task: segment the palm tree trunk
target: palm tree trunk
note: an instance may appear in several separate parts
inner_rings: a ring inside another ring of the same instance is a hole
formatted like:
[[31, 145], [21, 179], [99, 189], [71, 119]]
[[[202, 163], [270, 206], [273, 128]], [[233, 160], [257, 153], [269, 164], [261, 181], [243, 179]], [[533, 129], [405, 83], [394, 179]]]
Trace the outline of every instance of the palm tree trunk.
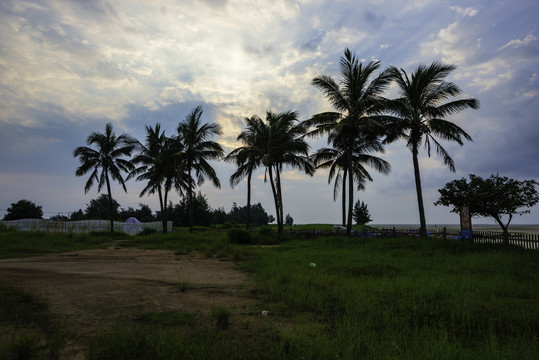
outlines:
[[342, 226], [345, 227], [346, 225], [346, 186], [347, 170], [345, 169], [343, 173], [343, 178], [342, 187], [343, 191], [342, 196]]
[[426, 226], [425, 214], [423, 202], [420, 174], [418, 158], [418, 152], [415, 147], [412, 151], [413, 157], [413, 161], [415, 180], [416, 189], [420, 220], [420, 236], [424, 237], [427, 235]]
[[[169, 189], [165, 187], [164, 191], [163, 208], [164, 209], [163, 216], [163, 220], [165, 225], [164, 228], [166, 227], [168, 228], [168, 211], [167, 207], [168, 195]], [[168, 233], [168, 229], [167, 230]]]
[[279, 202], [280, 216], [280, 221], [278, 227], [279, 232], [282, 233], [284, 230], [284, 218], [283, 207], [282, 194], [280, 178], [280, 171], [278, 167], [276, 167], [276, 180], [277, 194]]
[[348, 203], [347, 226], [347, 235], [351, 237], [352, 225], [353, 200], [353, 194], [354, 186], [353, 182], [352, 161], [352, 149], [351, 144], [348, 149], [348, 174], [349, 192], [348, 197], [349, 205]]
[[111, 195], [111, 191], [110, 182], [108, 176], [108, 172], [106, 172], [105, 175], [106, 182], [108, 195], [109, 197], [109, 201], [110, 221], [110, 230], [112, 234], [114, 232], [113, 213], [113, 200]]
[[272, 165], [269, 165], [268, 169], [269, 173], [270, 183], [272, 190], [272, 194], [273, 194], [276, 211], [276, 218], [278, 226], [278, 232], [280, 232], [280, 228], [279, 225], [281, 221], [279, 213], [279, 207], [278, 200], [273, 177]]
[[161, 213], [161, 218], [163, 230], [163, 233], [167, 233], [167, 226], [166, 217], [166, 213], [164, 209], [163, 202], [163, 198], [161, 186], [159, 186], [158, 189], [159, 202]]
[[249, 171], [247, 181], [248, 190], [247, 195], [247, 214], [246, 225], [246, 229], [249, 229], [250, 221], [250, 214], [251, 190], [251, 181], [252, 171]]
[[193, 192], [194, 190], [192, 185], [192, 181], [191, 170], [189, 170], [189, 197], [190, 217], [190, 225], [189, 232], [192, 233], [193, 233], [194, 228], [193, 225], [194, 220], [193, 215]]

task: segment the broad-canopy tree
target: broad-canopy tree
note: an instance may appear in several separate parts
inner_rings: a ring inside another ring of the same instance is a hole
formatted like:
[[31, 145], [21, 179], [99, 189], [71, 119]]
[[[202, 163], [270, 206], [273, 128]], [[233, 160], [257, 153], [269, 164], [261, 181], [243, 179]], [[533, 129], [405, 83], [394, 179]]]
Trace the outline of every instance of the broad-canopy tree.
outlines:
[[522, 215], [530, 212], [530, 208], [539, 202], [539, 195], [536, 188], [539, 183], [534, 180], [526, 180], [520, 181], [506, 177], [492, 174], [488, 180], [476, 175], [470, 174], [468, 180], [465, 178], [454, 180], [448, 183], [441, 190], [439, 188], [440, 198], [433, 204], [451, 207], [452, 212], [459, 213], [461, 206], [467, 205], [472, 216], [493, 217], [503, 230], [504, 238], [504, 242], [508, 244], [508, 227], [512, 219], [516, 215]]
[[[87, 138], [85, 143], [89, 146], [77, 147], [74, 151], [73, 156], [79, 158], [81, 166], [76, 169], [75, 176], [82, 176], [91, 172], [85, 186], [85, 195], [97, 181], [98, 185], [98, 193], [102, 190], [103, 186], [106, 186], [109, 201], [110, 213], [110, 231], [114, 232], [113, 217], [113, 201], [110, 182], [111, 178], [116, 181], [121, 185], [125, 192], [127, 192], [122, 172], [129, 173], [134, 167], [129, 158], [135, 146], [136, 140], [125, 133], [117, 137], [111, 123], [107, 123], [105, 129], [104, 133], [93, 132]], [[95, 149], [91, 147], [93, 145]]]
[[[323, 92], [325, 97], [337, 111], [316, 114], [306, 122], [309, 126], [314, 126], [315, 130], [310, 132], [311, 137], [333, 132], [337, 133], [342, 142], [342, 148], [346, 155], [347, 164], [345, 169], [349, 175], [354, 167], [354, 147], [359, 136], [365, 136], [376, 137], [382, 135], [383, 128], [379, 117], [384, 109], [385, 99], [382, 95], [389, 85], [391, 81], [388, 71], [383, 71], [375, 76], [380, 66], [379, 61], [371, 61], [366, 64], [361, 63], [358, 58], [349, 49], [345, 49], [344, 55], [340, 60], [340, 67], [341, 79], [339, 83], [329, 76], [323, 75], [314, 78], [312, 84]], [[347, 234], [351, 235], [352, 225], [354, 181], [354, 176], [348, 176], [348, 201]]]
[[220, 182], [215, 171], [208, 161], [220, 159], [224, 154], [223, 148], [216, 142], [209, 140], [215, 135], [221, 135], [221, 129], [219, 125], [215, 123], [202, 123], [201, 119], [203, 111], [202, 106], [197, 106], [183, 121], [179, 123], [177, 130], [178, 135], [177, 140], [183, 145], [181, 149], [175, 153], [177, 177], [187, 185], [187, 194], [190, 206], [190, 227], [189, 231], [193, 233], [193, 203], [192, 199], [196, 186], [202, 184], [207, 178], [218, 188], [220, 188]]
[[[111, 202], [109, 196], [106, 194], [100, 194], [97, 198], [93, 199], [86, 205], [85, 214], [84, 218], [87, 219], [94, 220], [109, 219], [111, 214], [110, 209], [110, 204]], [[119, 214], [120, 204], [114, 199], [112, 199], [112, 218], [115, 220], [119, 220]]]
[[446, 101], [461, 95], [461, 89], [453, 83], [444, 80], [456, 67], [452, 65], [446, 65], [439, 62], [434, 62], [429, 66], [421, 65], [409, 76], [405, 70], [394, 67], [389, 67], [389, 73], [398, 86], [400, 97], [387, 103], [386, 110], [393, 114], [394, 118], [389, 121], [388, 133], [385, 141], [388, 143], [400, 138], [406, 140], [406, 146], [412, 153], [414, 173], [420, 220], [420, 232], [422, 236], [426, 236], [426, 221], [423, 200], [418, 156], [421, 145], [425, 146], [429, 158], [432, 146], [452, 172], [456, 172], [454, 161], [437, 139], [453, 141], [462, 146], [464, 140], [472, 141], [471, 137], [459, 126], [445, 119], [447, 117], [469, 108], [478, 110], [479, 102], [475, 99], [459, 99], [451, 101]]
[[3, 220], [5, 221], [23, 219], [42, 219], [43, 215], [42, 206], [38, 206], [33, 202], [29, 200], [25, 199], [21, 199], [15, 203], [12, 203], [10, 207], [7, 208], [7, 212], [4, 216]]

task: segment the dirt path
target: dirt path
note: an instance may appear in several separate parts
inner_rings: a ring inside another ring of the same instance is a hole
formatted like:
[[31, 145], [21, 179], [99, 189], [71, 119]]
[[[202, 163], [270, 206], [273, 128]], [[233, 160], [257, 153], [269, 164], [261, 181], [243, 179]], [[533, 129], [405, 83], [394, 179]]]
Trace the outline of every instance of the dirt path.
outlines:
[[235, 269], [235, 264], [231, 262], [186, 255], [178, 256], [168, 251], [156, 251], [133, 249], [110, 249], [90, 250], [64, 254], [31, 258], [0, 260], [0, 282], [26, 289], [41, 295], [51, 303], [51, 310], [74, 337], [69, 341], [73, 345], [83, 342], [95, 330], [114, 323], [118, 318], [137, 314], [170, 310], [208, 314], [213, 306], [225, 306], [231, 309], [237, 314], [246, 313], [254, 301], [245, 288], [247, 275]]

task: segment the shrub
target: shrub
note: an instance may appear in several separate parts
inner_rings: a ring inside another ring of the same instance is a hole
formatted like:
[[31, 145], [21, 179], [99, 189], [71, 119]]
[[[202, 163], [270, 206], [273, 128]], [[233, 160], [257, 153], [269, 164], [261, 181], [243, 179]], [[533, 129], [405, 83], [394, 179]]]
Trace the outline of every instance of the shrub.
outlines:
[[227, 232], [227, 235], [230, 242], [231, 242], [239, 244], [252, 244], [253, 240], [250, 233], [244, 230], [240, 229], [232, 229]]
[[156, 233], [156, 230], [151, 228], [144, 228], [141, 232], [137, 234], [139, 236], [143, 236], [152, 234]]
[[4, 232], [13, 231], [16, 229], [11, 229], [6, 225], [2, 223], [0, 223], [0, 232]]
[[258, 231], [260, 235], [268, 235], [272, 233], [272, 228], [269, 226], [263, 226], [259, 228]]

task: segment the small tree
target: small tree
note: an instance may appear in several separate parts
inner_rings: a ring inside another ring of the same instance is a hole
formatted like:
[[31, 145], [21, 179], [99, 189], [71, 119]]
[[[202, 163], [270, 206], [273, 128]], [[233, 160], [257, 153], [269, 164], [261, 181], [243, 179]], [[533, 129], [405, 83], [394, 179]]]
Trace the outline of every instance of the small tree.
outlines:
[[[87, 219], [99, 219], [101, 220], [110, 219], [112, 213], [112, 219], [117, 221], [119, 212], [120, 204], [113, 198], [111, 202], [109, 195], [105, 194], [101, 194], [98, 198], [90, 200], [90, 203], [86, 206], [85, 214]], [[110, 204], [112, 203], [112, 209]]]
[[7, 220], [28, 219], [42, 219], [43, 215], [42, 206], [38, 206], [30, 200], [22, 199], [15, 203], [12, 203], [10, 207], [7, 209], [7, 213], [4, 217], [3, 220], [9, 221]]
[[[536, 187], [539, 183], [534, 180], [528, 180], [520, 181], [497, 175], [492, 175], [487, 180], [475, 175], [469, 174], [470, 180], [463, 178], [459, 180], [454, 180], [446, 184], [444, 188], [439, 189], [440, 197], [434, 204], [452, 207], [451, 212], [459, 213], [461, 206], [468, 205], [472, 216], [493, 217], [503, 230], [504, 242], [507, 245], [509, 236], [508, 227], [514, 215], [522, 215], [530, 212], [529, 208], [532, 207], [539, 202], [539, 196]], [[504, 224], [503, 218], [506, 216], [507, 220]]]
[[355, 219], [357, 225], [364, 225], [372, 221], [369, 211], [367, 207], [367, 204], [362, 201], [358, 200], [355, 204], [353, 209], [353, 213], [354, 221]]
[[75, 221], [85, 220], [86, 218], [85, 214], [83, 213], [82, 209], [80, 209], [77, 211], [72, 212], [70, 216], [70, 220]]
[[285, 221], [286, 225], [289, 225], [287, 226], [292, 227], [294, 222], [293, 218], [289, 215], [291, 214], [287, 214], [285, 217]]

